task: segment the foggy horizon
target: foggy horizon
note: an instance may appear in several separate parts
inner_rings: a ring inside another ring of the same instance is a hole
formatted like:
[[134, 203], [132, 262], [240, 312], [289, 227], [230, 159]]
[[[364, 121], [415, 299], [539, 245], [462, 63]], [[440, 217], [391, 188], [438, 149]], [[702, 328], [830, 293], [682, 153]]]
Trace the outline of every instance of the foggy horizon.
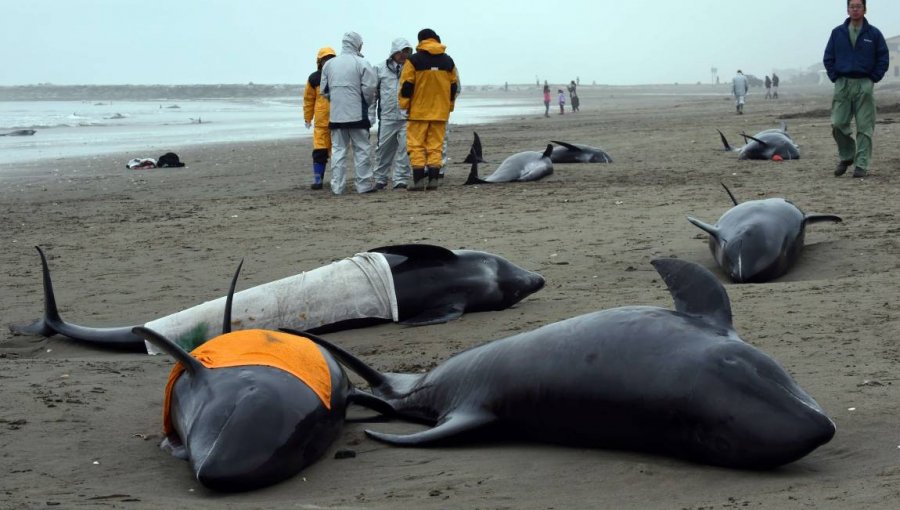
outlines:
[[[737, 69], [761, 77], [775, 71], [805, 71], [820, 63], [829, 32], [847, 18], [845, 0], [759, 0], [751, 5], [735, 5], [713, 0], [696, 0], [689, 4], [660, 0], [622, 2], [573, 0], [555, 5], [531, 5], [503, 0], [492, 2], [460, 1], [448, 4], [410, 6], [404, 2], [335, 1], [327, 5], [274, 0], [251, 3], [226, 0], [159, 0], [153, 4], [134, 0], [31, 0], [5, 6], [0, 28], [5, 70], [0, 77], [0, 86], [55, 85], [131, 85], [302, 84], [315, 69], [315, 52], [326, 44], [340, 52], [342, 34], [352, 29], [362, 36], [364, 57], [373, 65], [388, 57], [393, 38], [404, 37], [415, 47], [418, 30], [428, 27], [437, 31], [457, 65], [463, 85], [525, 85], [539, 82], [564, 83], [579, 78], [582, 85], [711, 84], [715, 67], [721, 82], [729, 82]], [[900, 35], [900, 2], [869, 1], [867, 19], [888, 38]]]

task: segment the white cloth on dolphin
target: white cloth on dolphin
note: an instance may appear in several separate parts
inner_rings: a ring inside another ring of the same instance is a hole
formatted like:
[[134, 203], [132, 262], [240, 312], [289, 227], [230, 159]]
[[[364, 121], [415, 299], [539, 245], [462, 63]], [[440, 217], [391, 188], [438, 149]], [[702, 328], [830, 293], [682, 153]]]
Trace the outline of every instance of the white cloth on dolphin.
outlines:
[[[391, 268], [382, 253], [364, 252], [328, 265], [235, 293], [232, 308], [232, 329], [276, 329], [282, 327], [304, 330], [351, 319], [378, 318], [399, 321], [397, 300]], [[178, 343], [188, 351], [221, 333], [226, 297], [222, 297], [149, 322], [144, 325]], [[148, 354], [158, 354], [162, 352], [146, 341]]]

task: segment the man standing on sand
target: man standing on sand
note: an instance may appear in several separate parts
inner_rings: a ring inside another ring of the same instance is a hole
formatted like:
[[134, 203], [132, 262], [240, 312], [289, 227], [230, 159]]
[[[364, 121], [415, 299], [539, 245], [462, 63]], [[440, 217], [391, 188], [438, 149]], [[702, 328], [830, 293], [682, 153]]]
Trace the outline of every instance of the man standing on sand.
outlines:
[[375, 66], [378, 82], [378, 113], [379, 123], [376, 150], [376, 167], [374, 172], [377, 189], [383, 189], [387, 185], [389, 174], [392, 173], [393, 189], [407, 188], [411, 172], [409, 158], [407, 151], [407, 140], [406, 119], [401, 112], [398, 101], [399, 83], [401, 69], [412, 51], [412, 45], [404, 38], [397, 38], [392, 43], [390, 57]]
[[772, 76], [773, 96], [774, 99], [778, 99], [779, 78], [776, 73], [773, 72]]
[[[849, 16], [843, 24], [833, 29], [824, 53], [823, 61], [828, 77], [834, 84], [831, 119], [833, 136], [838, 146], [839, 160], [834, 172], [834, 176], [842, 176], [852, 164], [856, 164], [852, 177], [861, 178], [867, 176], [872, 152], [872, 138], [874, 133], [876, 109], [874, 97], [874, 84], [882, 79], [889, 67], [889, 51], [882, 33], [866, 21], [866, 0], [848, 0], [847, 7]], [[852, 136], [851, 121], [855, 118], [856, 127], [856, 140]]]
[[748, 80], [739, 68], [736, 75], [733, 79], [733, 83], [732, 90], [733, 94], [736, 99], [736, 110], [737, 114], [743, 114], [743, 107], [745, 103], [745, 98], [749, 90]]
[[332, 193], [338, 195], [343, 193], [346, 161], [348, 149], [352, 144], [352, 148], [356, 177], [355, 184], [358, 193], [367, 193], [375, 190], [370, 158], [369, 129], [375, 121], [375, 97], [377, 86], [377, 80], [374, 69], [361, 55], [362, 40], [359, 34], [351, 31], [343, 35], [341, 54], [327, 62], [323, 67], [320, 87], [323, 95], [330, 100], [330, 120], [329, 125], [332, 141], [332, 174], [331, 185]]
[[435, 189], [439, 186], [442, 164], [442, 148], [449, 116], [453, 109], [458, 90], [457, 71], [453, 59], [445, 53], [446, 47], [434, 31], [426, 28], [419, 32], [416, 52], [404, 64], [400, 79], [399, 107], [408, 114], [407, 135], [407, 147], [413, 174], [413, 183], [407, 190]]
[[329, 47], [323, 47], [318, 52], [316, 61], [318, 69], [310, 75], [304, 91], [304, 100], [303, 105], [305, 126], [308, 130], [314, 123], [312, 156], [313, 162], [313, 183], [310, 189], [317, 190], [322, 189], [325, 170], [331, 150], [331, 139], [329, 125], [329, 102], [321, 93], [320, 89], [321, 75], [322, 68], [327, 61], [336, 56], [335, 51]]

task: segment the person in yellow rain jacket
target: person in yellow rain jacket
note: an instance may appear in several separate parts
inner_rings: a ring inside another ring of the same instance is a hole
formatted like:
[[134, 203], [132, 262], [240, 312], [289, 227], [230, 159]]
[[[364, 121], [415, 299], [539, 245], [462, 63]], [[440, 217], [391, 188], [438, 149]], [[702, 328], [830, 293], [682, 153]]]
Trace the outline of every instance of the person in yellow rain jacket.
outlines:
[[313, 183], [310, 187], [315, 190], [322, 189], [325, 170], [331, 150], [331, 141], [329, 125], [329, 116], [330, 104], [328, 99], [320, 94], [321, 71], [324, 64], [330, 59], [336, 57], [336, 52], [330, 47], [324, 47], [319, 50], [316, 58], [317, 70], [309, 76], [304, 92], [303, 104], [305, 125], [308, 130], [314, 121], [313, 144]]
[[419, 32], [416, 53], [409, 57], [402, 68], [398, 100], [400, 108], [408, 117], [407, 130], [407, 149], [413, 173], [413, 184], [407, 188], [411, 191], [427, 189], [436, 189], [440, 181], [440, 172], [442, 164], [442, 147], [448, 119], [458, 93], [458, 75], [453, 59], [445, 53], [446, 47], [434, 31], [426, 28]]

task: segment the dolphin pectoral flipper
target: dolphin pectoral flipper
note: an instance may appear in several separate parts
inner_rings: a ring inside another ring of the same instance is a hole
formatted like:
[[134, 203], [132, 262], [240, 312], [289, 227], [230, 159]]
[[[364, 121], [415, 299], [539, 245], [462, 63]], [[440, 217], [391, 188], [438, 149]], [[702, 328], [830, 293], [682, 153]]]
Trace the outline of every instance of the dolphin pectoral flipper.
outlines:
[[197, 374], [206, 369], [200, 361], [176, 343], [153, 330], [142, 326], [137, 326], [132, 329], [133, 333], [137, 336], [141, 337], [176, 359], [190, 373]]
[[496, 421], [496, 417], [484, 411], [461, 411], [457, 410], [451, 413], [434, 427], [421, 432], [405, 435], [387, 434], [366, 429], [365, 433], [374, 439], [390, 444], [400, 446], [412, 446], [427, 445], [451, 439], [480, 429]]
[[687, 216], [688, 221], [696, 226], [701, 229], [705, 231], [710, 235], [719, 240], [719, 231], [717, 227], [696, 219], [690, 216]]
[[456, 259], [457, 255], [450, 250], [441, 246], [426, 244], [405, 244], [401, 245], [395, 245], [383, 246], [367, 250], [369, 252], [374, 252], [404, 256], [410, 258], [426, 258], [434, 260], [451, 260]]
[[400, 324], [412, 326], [419, 326], [443, 323], [459, 318], [463, 315], [464, 309], [465, 297], [450, 294], [445, 296], [443, 300], [430, 306], [415, 316], [400, 322]]
[[721, 131], [717, 129], [717, 131], [720, 135], [720, 137], [726, 151], [732, 152], [735, 151], [729, 144], [725, 136]]
[[760, 144], [764, 146], [769, 146], [771, 145], [767, 142], [753, 136], [745, 134], [746, 133], [741, 133], [741, 136], [745, 138], [745, 140], [747, 139], [755, 141]]
[[811, 213], [804, 216], [804, 221], [806, 224], [810, 224], [829, 221], [832, 222], [843, 222], [842, 218], [836, 215], [826, 214]]
[[575, 152], [580, 152], [584, 151], [581, 148], [571, 144], [565, 142], [559, 141], [551, 140], [551, 143], [553, 143]]
[[711, 272], [699, 265], [682, 260], [669, 258], [651, 260], [652, 264], [665, 282], [674, 301], [676, 310], [683, 313], [703, 316], [711, 319], [719, 325], [733, 330], [730, 302], [725, 288]]

